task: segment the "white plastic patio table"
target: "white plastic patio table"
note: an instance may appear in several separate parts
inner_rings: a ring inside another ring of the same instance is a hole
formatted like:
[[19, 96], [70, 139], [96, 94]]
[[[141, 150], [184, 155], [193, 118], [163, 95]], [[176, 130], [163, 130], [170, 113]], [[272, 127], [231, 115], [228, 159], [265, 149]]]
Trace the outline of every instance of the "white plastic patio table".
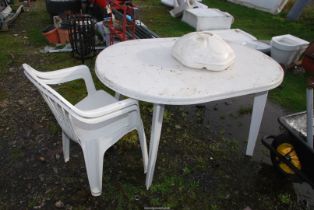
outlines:
[[247, 147], [246, 154], [252, 156], [267, 99], [268, 90], [275, 88], [283, 81], [283, 71], [280, 65], [268, 56], [255, 50], [240, 45], [229, 43], [236, 55], [235, 63], [225, 71], [217, 72], [187, 68], [177, 61], [171, 54], [171, 49], [177, 38], [155, 38], [157, 39], [135, 40], [127, 41], [115, 44], [103, 50], [97, 57], [95, 67], [96, 73], [99, 79], [107, 86], [118, 93], [142, 101], [150, 102], [154, 104], [149, 151], [149, 156], [148, 171], [146, 177], [146, 185], [147, 189], [151, 186], [156, 160], [162, 125], [164, 109], [164, 105], [185, 105], [205, 103], [217, 100], [250, 94], [255, 94]]

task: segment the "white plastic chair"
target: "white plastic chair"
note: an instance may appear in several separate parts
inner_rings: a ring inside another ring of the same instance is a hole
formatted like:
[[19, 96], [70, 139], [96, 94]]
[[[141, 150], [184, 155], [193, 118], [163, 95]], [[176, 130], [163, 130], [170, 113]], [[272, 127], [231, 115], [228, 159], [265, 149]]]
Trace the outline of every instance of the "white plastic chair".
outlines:
[[208, 8], [208, 6], [199, 2], [198, 0], [174, 0], [174, 7], [171, 11], [170, 9], [170, 14], [172, 17], [176, 17], [181, 16], [184, 10], [196, 8]]
[[[119, 101], [104, 91], [102, 90], [96, 90], [89, 70], [87, 66], [82, 65], [50, 72], [40, 72], [34, 69], [27, 64], [23, 64], [24, 72], [30, 81], [36, 86], [53, 113], [55, 117], [62, 129], [62, 138], [64, 158], [65, 162], [69, 161], [69, 157], [70, 139], [80, 144], [83, 152], [91, 192], [93, 196], [99, 196], [102, 191], [102, 182], [103, 162], [104, 152], [109, 148], [126, 134], [135, 129], [138, 133], [142, 152], [144, 167], [144, 172], [146, 174], [148, 158], [146, 140], [142, 121], [140, 115], [139, 107], [137, 101], [132, 99], [127, 99]], [[74, 106], [48, 85], [59, 84], [77, 79], [84, 79], [86, 86], [88, 95], [82, 100]]]

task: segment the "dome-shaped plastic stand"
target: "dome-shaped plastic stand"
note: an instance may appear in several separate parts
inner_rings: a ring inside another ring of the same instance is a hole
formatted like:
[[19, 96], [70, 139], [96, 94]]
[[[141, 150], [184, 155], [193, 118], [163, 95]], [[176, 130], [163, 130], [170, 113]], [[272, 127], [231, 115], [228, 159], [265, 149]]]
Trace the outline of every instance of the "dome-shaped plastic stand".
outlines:
[[200, 69], [204, 69], [212, 71], [221, 71], [225, 70], [233, 64], [235, 59], [235, 54], [233, 50], [222, 38], [215, 34], [210, 32], [193, 32], [183, 36], [176, 41], [172, 49], [172, 56], [176, 58], [179, 62], [188, 67], [193, 68]]

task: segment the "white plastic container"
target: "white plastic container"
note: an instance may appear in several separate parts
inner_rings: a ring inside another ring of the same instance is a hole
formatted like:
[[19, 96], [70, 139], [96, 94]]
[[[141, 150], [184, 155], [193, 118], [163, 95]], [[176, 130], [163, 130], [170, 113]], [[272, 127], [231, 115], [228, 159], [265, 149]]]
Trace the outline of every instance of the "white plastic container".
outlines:
[[[176, 2], [178, 0], [161, 0], [161, 3], [168, 7], [174, 7], [178, 5]], [[202, 0], [197, 0], [198, 2], [202, 2]]]
[[271, 43], [271, 57], [277, 61], [278, 63], [283, 64], [287, 66], [293, 63], [297, 60], [307, 47], [309, 43], [309, 42], [306, 41], [297, 37], [293, 36], [289, 34], [285, 34], [287, 35], [276, 36], [272, 38]]
[[288, 2], [290, 0], [227, 0], [230, 2], [243, 5], [248, 7], [257, 9], [263, 11], [268, 12], [272, 14], [277, 14], [281, 12], [281, 11]]
[[232, 24], [234, 19], [233, 16], [226, 12], [220, 11], [219, 9], [205, 8], [194, 8], [192, 9], [188, 9], [183, 12], [183, 14], [182, 21], [185, 22], [196, 29], [196, 31], [212, 30], [219, 29], [230, 29], [231, 25]]
[[175, 3], [175, 0], [161, 0], [161, 3], [165, 5], [166, 6], [170, 7], [174, 7]]

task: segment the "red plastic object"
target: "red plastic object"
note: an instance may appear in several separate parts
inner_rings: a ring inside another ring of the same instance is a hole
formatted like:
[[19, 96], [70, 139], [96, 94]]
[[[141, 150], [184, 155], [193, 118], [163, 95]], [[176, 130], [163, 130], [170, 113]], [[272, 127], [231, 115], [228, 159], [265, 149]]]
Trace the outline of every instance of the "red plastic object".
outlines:
[[305, 51], [304, 54], [303, 60], [302, 61], [302, 65], [304, 69], [308, 72], [312, 74], [314, 74], [314, 42], [312, 42]]
[[58, 32], [58, 30], [54, 27], [48, 27], [47, 29], [43, 31], [43, 35], [45, 36], [49, 43], [53, 44], [57, 44], [60, 43]]
[[110, 35], [110, 44], [113, 44], [115, 39], [117, 38], [121, 41], [124, 41], [128, 39], [128, 33], [132, 39], [135, 39], [135, 10], [135, 6], [130, 2], [132, 1], [120, 0], [116, 0], [112, 2], [111, 3], [111, 9], [114, 11], [120, 12], [122, 14], [122, 18], [118, 20], [118, 21], [114, 23], [112, 17], [109, 23]]

